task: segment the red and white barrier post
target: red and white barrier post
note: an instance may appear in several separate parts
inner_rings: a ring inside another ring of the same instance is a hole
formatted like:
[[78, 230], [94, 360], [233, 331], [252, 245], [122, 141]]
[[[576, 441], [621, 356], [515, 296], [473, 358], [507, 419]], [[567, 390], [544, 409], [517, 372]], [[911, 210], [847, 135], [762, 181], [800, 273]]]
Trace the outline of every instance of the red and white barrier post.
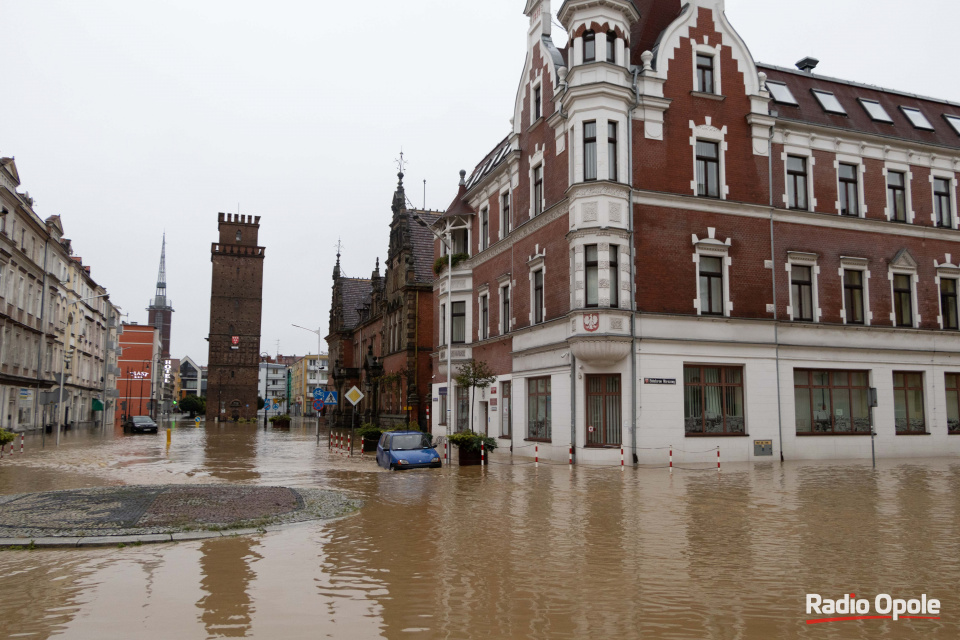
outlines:
[[24, 452], [24, 435], [25, 434], [21, 433], [20, 452], [22, 455]]
[[621, 470], [624, 470], [625, 465], [624, 454], [624, 449], [622, 445], [620, 449], [621, 457]]
[[718, 446], [717, 451], [717, 464], [718, 472], [719, 472], [721, 468], [720, 461], [720, 449]]
[[444, 445], [444, 464], [447, 465], [449, 464], [449, 442], [445, 440]]
[[671, 475], [673, 471], [673, 456], [672, 445], [669, 451], [669, 468]]
[[481, 440], [481, 466], [485, 466], [486, 460], [485, 446], [485, 442]]
[[537, 443], [535, 446], [535, 466], [538, 467], [539, 463], [539, 456], [538, 449], [539, 451], [538, 445]]
[[569, 453], [569, 465], [573, 466], [573, 447], [570, 447], [568, 451]]

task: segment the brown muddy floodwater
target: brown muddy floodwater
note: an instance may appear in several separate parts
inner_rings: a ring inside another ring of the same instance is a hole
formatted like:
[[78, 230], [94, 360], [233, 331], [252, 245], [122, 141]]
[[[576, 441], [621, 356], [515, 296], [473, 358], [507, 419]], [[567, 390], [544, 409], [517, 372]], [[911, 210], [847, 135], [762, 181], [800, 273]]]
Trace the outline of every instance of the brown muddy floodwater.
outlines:
[[[500, 451], [491, 466], [391, 473], [378, 470], [371, 458], [347, 460], [331, 454], [310, 422], [283, 433], [248, 427], [177, 428], [168, 447], [165, 434], [141, 436], [68, 434], [58, 450], [28, 437], [26, 455], [0, 460], [0, 494], [117, 484], [222, 482], [336, 489], [366, 501], [360, 513], [338, 521], [301, 525], [267, 535], [126, 548], [0, 552], [0, 638], [182, 639], [227, 637], [286, 638], [613, 638], [688, 639], [723, 638], [959, 638], [960, 628], [960, 459], [883, 461], [876, 471], [861, 463], [771, 463], [698, 470], [574, 468], [558, 465], [509, 464], [509, 455]], [[846, 593], [938, 598], [942, 603], [941, 620], [877, 620], [806, 625], [805, 600], [807, 592], [838, 599]]]

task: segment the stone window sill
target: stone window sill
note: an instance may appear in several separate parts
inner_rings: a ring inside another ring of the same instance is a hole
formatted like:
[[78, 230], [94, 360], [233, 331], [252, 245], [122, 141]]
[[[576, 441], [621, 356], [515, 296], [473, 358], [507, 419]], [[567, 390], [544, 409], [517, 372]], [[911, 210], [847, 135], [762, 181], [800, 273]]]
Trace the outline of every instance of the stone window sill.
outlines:
[[716, 101], [724, 101], [726, 96], [718, 94], [708, 93], [697, 91], [691, 91], [690, 95], [694, 97], [704, 98]]

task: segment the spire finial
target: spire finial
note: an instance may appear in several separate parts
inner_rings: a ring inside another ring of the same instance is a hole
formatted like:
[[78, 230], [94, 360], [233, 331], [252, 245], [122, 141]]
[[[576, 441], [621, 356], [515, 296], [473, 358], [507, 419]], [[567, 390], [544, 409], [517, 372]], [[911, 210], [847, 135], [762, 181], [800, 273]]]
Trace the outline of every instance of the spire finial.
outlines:
[[398, 173], [399, 185], [402, 186], [402, 181], [404, 176], [404, 172], [405, 168], [408, 163], [404, 160], [404, 153], [401, 146], [401, 149], [399, 157], [396, 161], [398, 168]]

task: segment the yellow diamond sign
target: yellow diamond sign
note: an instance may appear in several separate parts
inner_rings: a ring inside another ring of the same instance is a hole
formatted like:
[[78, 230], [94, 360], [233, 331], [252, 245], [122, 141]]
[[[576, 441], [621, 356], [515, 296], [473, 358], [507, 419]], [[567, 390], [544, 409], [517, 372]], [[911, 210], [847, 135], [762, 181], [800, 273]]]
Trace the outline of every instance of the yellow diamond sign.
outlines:
[[345, 395], [346, 399], [351, 402], [352, 405], [355, 406], [364, 398], [364, 394], [354, 385]]

